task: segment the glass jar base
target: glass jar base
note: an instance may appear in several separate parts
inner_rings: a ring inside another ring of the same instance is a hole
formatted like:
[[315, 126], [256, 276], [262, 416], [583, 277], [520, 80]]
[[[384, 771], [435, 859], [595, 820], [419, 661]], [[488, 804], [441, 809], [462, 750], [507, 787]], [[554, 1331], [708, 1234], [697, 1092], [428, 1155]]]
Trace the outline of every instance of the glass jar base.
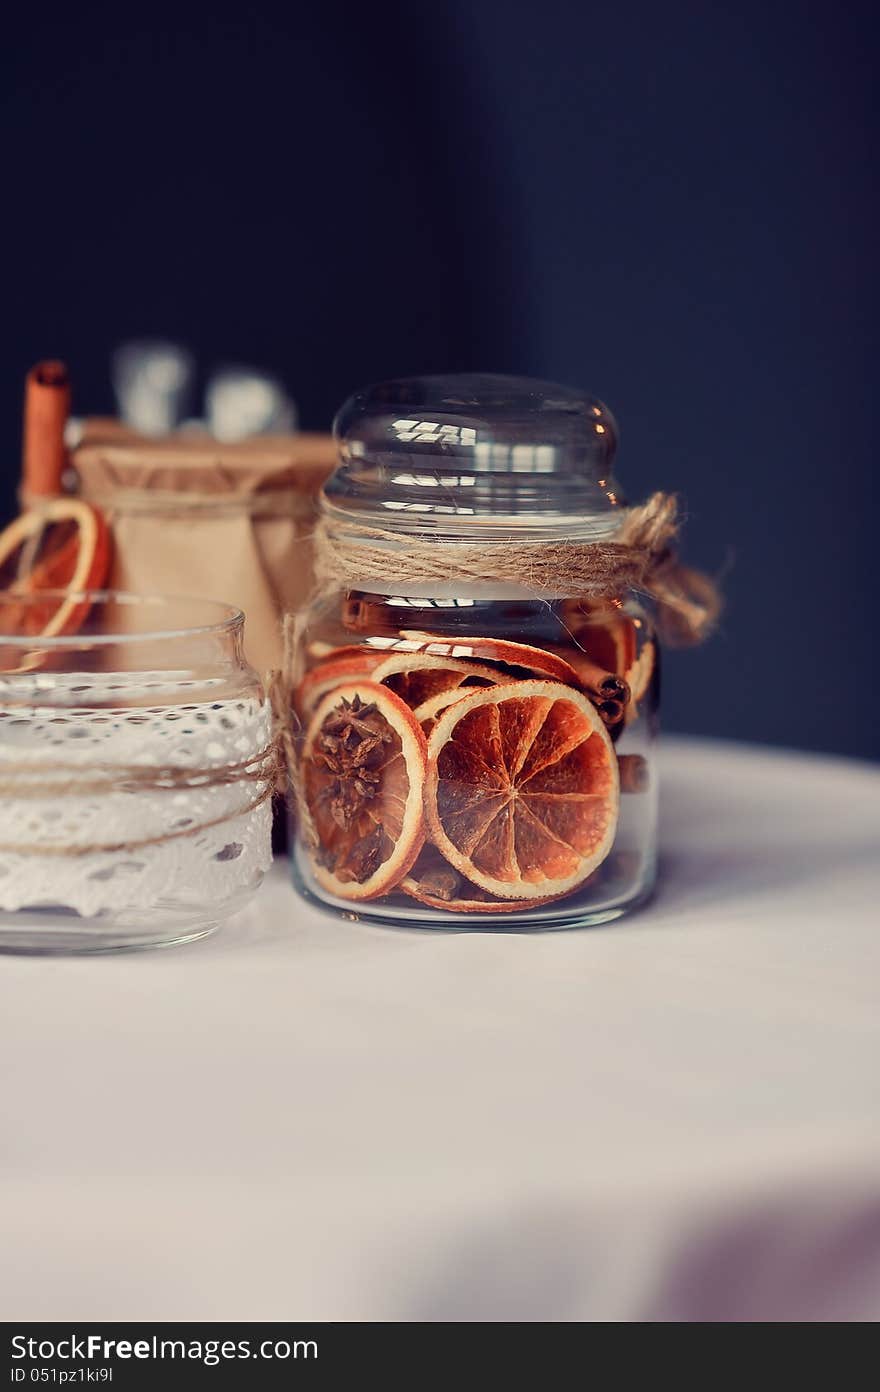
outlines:
[[114, 933], [111, 929], [73, 930], [59, 930], [46, 924], [22, 932], [20, 925], [8, 928], [0, 919], [0, 953], [12, 955], [33, 956], [94, 955], [106, 953], [178, 946], [199, 940], [214, 933], [219, 925], [211, 923], [194, 930], [182, 931], [173, 936], [152, 932], [139, 936], [133, 933]]
[[[448, 934], [452, 933], [533, 934], [595, 928], [612, 923], [643, 906], [652, 897], [649, 891], [628, 904], [592, 912], [582, 911], [551, 921], [524, 922], [521, 918], [508, 915], [487, 919], [463, 915], [461, 922], [413, 919], [405, 921], [394, 919], [386, 914], [366, 913], [361, 910], [346, 913], [344, 917], [351, 922], [358, 922], [393, 930], [413, 930]], [[327, 906], [322, 906], [325, 912], [331, 912]], [[338, 911], [332, 910], [337, 917]]]
[[317, 891], [302, 847], [297, 845], [292, 858], [293, 882], [298, 892], [307, 902], [326, 914], [352, 922], [393, 929], [457, 933], [477, 932], [528, 933], [592, 928], [613, 922], [641, 908], [653, 895], [656, 879], [656, 862], [649, 857], [640, 865], [641, 874], [625, 888], [615, 886], [603, 895], [595, 892], [593, 902], [585, 902], [582, 895], [576, 903], [562, 901], [516, 912], [484, 913], [457, 913], [425, 907], [413, 900], [394, 903], [374, 901], [355, 903], [327, 897]]
[[40, 906], [13, 912], [0, 911], [0, 953], [35, 956], [91, 954], [179, 946], [208, 937], [252, 898], [255, 886], [250, 887], [218, 906], [205, 907], [170, 903], [154, 905], [146, 909], [117, 910], [87, 918], [61, 906]]

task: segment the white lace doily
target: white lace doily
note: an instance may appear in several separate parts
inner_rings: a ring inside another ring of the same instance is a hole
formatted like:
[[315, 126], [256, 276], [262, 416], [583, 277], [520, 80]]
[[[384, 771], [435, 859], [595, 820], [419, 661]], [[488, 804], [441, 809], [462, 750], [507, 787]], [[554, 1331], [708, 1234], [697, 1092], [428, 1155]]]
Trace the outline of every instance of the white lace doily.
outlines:
[[[15, 791], [0, 798], [0, 846], [13, 845], [23, 850], [0, 850], [0, 909], [8, 911], [52, 905], [90, 916], [106, 911], [174, 904], [216, 906], [258, 883], [271, 861], [271, 798], [251, 807], [268, 785], [248, 780], [225, 785], [175, 789], [15, 797]], [[210, 700], [210, 687], [229, 690], [222, 678], [193, 681], [184, 673], [104, 673], [0, 676], [0, 780], [21, 778], [18, 770], [26, 765], [28, 790], [36, 791], [41, 780], [57, 786], [62, 775], [52, 769], [63, 763], [68, 783], [81, 767], [84, 781], [115, 767], [218, 769], [256, 756], [270, 744], [272, 719], [267, 703], [251, 696]], [[40, 847], [109, 845], [146, 840], [217, 821], [216, 825], [137, 849], [68, 855], [40, 854]]]

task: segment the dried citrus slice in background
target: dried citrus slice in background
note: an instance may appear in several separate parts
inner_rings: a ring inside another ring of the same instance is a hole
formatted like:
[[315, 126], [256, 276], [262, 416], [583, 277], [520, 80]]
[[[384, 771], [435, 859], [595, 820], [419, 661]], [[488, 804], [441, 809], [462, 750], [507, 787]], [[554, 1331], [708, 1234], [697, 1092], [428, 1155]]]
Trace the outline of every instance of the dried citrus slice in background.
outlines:
[[336, 650], [342, 655], [332, 657], [322, 662], [305, 676], [297, 687], [294, 700], [295, 707], [301, 715], [307, 715], [321, 699], [335, 688], [360, 676], [369, 677], [378, 661], [382, 660], [385, 654], [377, 654], [366, 648], [353, 648]]
[[548, 902], [550, 898], [510, 899], [495, 898], [461, 876], [433, 846], [425, 846], [409, 874], [400, 882], [398, 889], [427, 906], [439, 910], [468, 914], [508, 913], [538, 907]]
[[301, 756], [301, 797], [316, 879], [324, 889], [342, 899], [367, 900], [388, 893], [411, 868], [424, 842], [422, 803], [426, 760], [426, 739], [410, 708], [389, 689], [366, 679], [341, 684], [321, 701], [308, 726]]
[[[109, 530], [99, 510], [77, 498], [57, 498], [23, 513], [0, 533], [0, 588], [7, 587], [12, 593], [31, 597], [47, 590], [45, 603], [18, 606], [6, 599], [0, 607], [0, 628], [28, 635], [50, 637], [77, 632], [88, 613], [89, 605], [81, 597], [81, 592], [100, 588], [106, 581], [110, 566], [111, 546]], [[56, 593], [69, 590], [69, 596]], [[35, 555], [27, 555], [32, 547]]]
[[[362, 674], [394, 691], [413, 710], [428, 705], [432, 714], [450, 704], [464, 685], [490, 685], [498, 679], [498, 673], [488, 664], [469, 663], [456, 659], [421, 654], [376, 652], [372, 649], [351, 647], [337, 651], [345, 655], [328, 657], [309, 673], [298, 686], [296, 704], [300, 712], [310, 711], [320, 698], [342, 682]], [[427, 718], [417, 713], [417, 719]]]
[[443, 639], [415, 631], [403, 631], [407, 640], [421, 642], [421, 650], [424, 654], [439, 657], [451, 657], [466, 661], [473, 660], [499, 664], [504, 667], [512, 667], [573, 685], [578, 685], [578, 676], [571, 664], [556, 653], [534, 646], [492, 637], [458, 636], [454, 639]]
[[654, 678], [657, 665], [657, 655], [655, 643], [650, 640], [644, 643], [641, 653], [625, 675], [631, 694], [631, 699], [625, 715], [625, 724], [631, 724], [638, 716], [640, 702], [644, 699]]
[[425, 654], [400, 654], [384, 657], [372, 671], [372, 679], [383, 684], [400, 696], [416, 713], [416, 718], [420, 719], [419, 711], [425, 707], [442, 708], [456, 698], [459, 691], [467, 686], [488, 686], [496, 683], [498, 674], [487, 664], [479, 664], [450, 657]]
[[[583, 652], [587, 659], [609, 672], [623, 677], [636, 659], [637, 643], [637, 630], [633, 619], [611, 603], [585, 611], [579, 607], [576, 612], [564, 616], [572, 632], [574, 642]], [[565, 651], [573, 666], [578, 668], [578, 656], [576, 647], [574, 652]]]
[[445, 690], [438, 693], [421, 703], [414, 711], [415, 716], [427, 734], [429, 734], [435, 720], [444, 710], [470, 692], [473, 688], [469, 685]]
[[618, 819], [619, 785], [615, 752], [601, 719], [584, 693], [552, 681], [536, 679], [500, 685], [466, 695], [442, 712], [429, 738], [425, 806], [430, 837], [453, 867], [487, 893], [509, 899], [553, 898], [573, 892], [596, 868], [610, 851]]

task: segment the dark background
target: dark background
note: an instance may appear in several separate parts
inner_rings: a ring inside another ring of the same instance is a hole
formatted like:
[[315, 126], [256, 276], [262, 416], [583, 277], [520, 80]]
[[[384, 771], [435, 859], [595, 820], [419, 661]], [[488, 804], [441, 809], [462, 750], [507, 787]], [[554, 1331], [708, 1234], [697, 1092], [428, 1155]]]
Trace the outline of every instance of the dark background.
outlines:
[[352, 388], [392, 374], [476, 368], [529, 373], [585, 386], [609, 402], [622, 426], [621, 476], [633, 500], [658, 487], [680, 491], [688, 507], [687, 558], [724, 575], [729, 602], [721, 633], [705, 648], [667, 662], [666, 725], [676, 729], [873, 756], [880, 754], [873, 694], [873, 392], [868, 369], [877, 220], [868, 160], [870, 90], [875, 65], [868, 5], [711, 3], [474, 0], [244, 7], [218, 3], [202, 11], [118, 5], [30, 6], [7, 28], [3, 82], [6, 269], [0, 371], [0, 508], [11, 513], [18, 468], [21, 382], [32, 360], [57, 354], [72, 364], [79, 413], [110, 410], [108, 352], [124, 337], [159, 334], [189, 342], [203, 364], [245, 360], [274, 369], [289, 382], [307, 428], [324, 428]]

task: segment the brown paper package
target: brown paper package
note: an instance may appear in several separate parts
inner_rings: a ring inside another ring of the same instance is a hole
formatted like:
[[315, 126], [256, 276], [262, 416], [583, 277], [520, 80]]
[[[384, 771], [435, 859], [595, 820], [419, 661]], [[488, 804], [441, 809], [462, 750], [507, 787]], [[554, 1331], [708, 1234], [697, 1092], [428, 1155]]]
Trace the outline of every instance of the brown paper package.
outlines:
[[147, 439], [130, 433], [115, 420], [88, 420], [81, 441], [71, 455], [81, 495], [101, 508], [113, 528], [114, 558], [109, 587], [137, 593], [177, 595], [221, 600], [241, 608], [246, 614], [245, 648], [249, 662], [261, 674], [281, 666], [281, 615], [302, 605], [309, 593], [312, 573], [311, 534], [318, 491], [336, 463], [333, 437], [317, 434], [254, 438], [226, 445], [199, 434]]

